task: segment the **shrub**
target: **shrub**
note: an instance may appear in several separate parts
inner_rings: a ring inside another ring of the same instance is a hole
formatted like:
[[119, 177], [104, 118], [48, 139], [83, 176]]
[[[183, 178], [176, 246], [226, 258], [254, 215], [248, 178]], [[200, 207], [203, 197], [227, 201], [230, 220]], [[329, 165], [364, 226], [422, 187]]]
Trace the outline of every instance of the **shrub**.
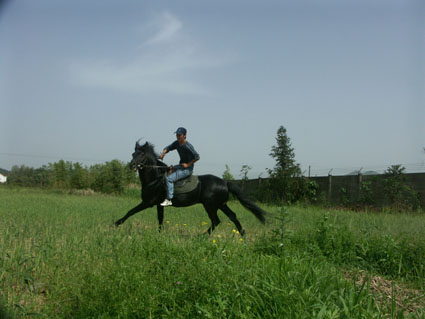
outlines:
[[385, 193], [389, 201], [390, 206], [394, 209], [401, 211], [408, 210], [417, 209], [419, 205], [419, 201], [417, 192], [410, 186], [406, 183], [405, 172], [405, 168], [400, 165], [391, 165], [385, 172], [385, 178], [383, 181], [383, 185]]

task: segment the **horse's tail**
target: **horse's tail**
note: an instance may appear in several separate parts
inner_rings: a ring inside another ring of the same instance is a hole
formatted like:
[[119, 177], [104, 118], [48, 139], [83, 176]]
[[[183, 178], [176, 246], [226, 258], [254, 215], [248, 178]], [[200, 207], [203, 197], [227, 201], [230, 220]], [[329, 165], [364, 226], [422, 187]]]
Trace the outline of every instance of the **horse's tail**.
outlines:
[[265, 224], [265, 216], [267, 213], [250, 200], [235, 183], [228, 181], [227, 182], [227, 186], [229, 191], [240, 201], [243, 206], [254, 214], [261, 223]]

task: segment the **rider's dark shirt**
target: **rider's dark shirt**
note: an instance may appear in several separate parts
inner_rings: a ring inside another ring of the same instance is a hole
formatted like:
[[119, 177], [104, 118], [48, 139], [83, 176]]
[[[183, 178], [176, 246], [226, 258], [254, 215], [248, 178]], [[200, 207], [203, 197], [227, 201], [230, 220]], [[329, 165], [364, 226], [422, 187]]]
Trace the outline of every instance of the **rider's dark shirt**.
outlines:
[[[179, 154], [180, 158], [180, 164], [184, 163], [188, 163], [192, 161], [193, 160], [199, 160], [200, 158], [199, 154], [197, 153], [192, 144], [191, 144], [187, 141], [182, 145], [180, 146], [177, 140], [165, 148], [168, 152], [176, 149]], [[194, 166], [195, 165], [190, 165], [189, 169], [193, 170]]]

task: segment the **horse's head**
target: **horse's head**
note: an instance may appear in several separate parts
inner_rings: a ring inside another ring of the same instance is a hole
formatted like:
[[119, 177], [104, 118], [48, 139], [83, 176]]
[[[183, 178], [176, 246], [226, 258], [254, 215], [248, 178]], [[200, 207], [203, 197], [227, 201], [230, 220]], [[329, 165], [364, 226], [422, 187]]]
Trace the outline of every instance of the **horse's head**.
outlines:
[[132, 155], [132, 159], [130, 163], [130, 168], [135, 171], [139, 168], [141, 168], [145, 165], [154, 165], [156, 162], [157, 155], [155, 153], [153, 146], [147, 142], [145, 144], [141, 145], [140, 146], [139, 141], [136, 141], [135, 151]]

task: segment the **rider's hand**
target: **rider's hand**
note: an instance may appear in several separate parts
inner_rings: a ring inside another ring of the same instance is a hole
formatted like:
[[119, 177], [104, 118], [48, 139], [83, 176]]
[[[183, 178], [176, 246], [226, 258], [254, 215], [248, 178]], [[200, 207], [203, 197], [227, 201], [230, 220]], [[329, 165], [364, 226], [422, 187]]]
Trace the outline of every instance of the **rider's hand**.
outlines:
[[190, 166], [186, 163], [183, 163], [180, 165], [184, 168], [188, 168]]
[[166, 149], [165, 148], [161, 154], [160, 155], [159, 157], [162, 161], [166, 153]]
[[169, 168], [169, 172], [170, 174], [173, 173], [174, 169], [173, 165], [170, 165]]

